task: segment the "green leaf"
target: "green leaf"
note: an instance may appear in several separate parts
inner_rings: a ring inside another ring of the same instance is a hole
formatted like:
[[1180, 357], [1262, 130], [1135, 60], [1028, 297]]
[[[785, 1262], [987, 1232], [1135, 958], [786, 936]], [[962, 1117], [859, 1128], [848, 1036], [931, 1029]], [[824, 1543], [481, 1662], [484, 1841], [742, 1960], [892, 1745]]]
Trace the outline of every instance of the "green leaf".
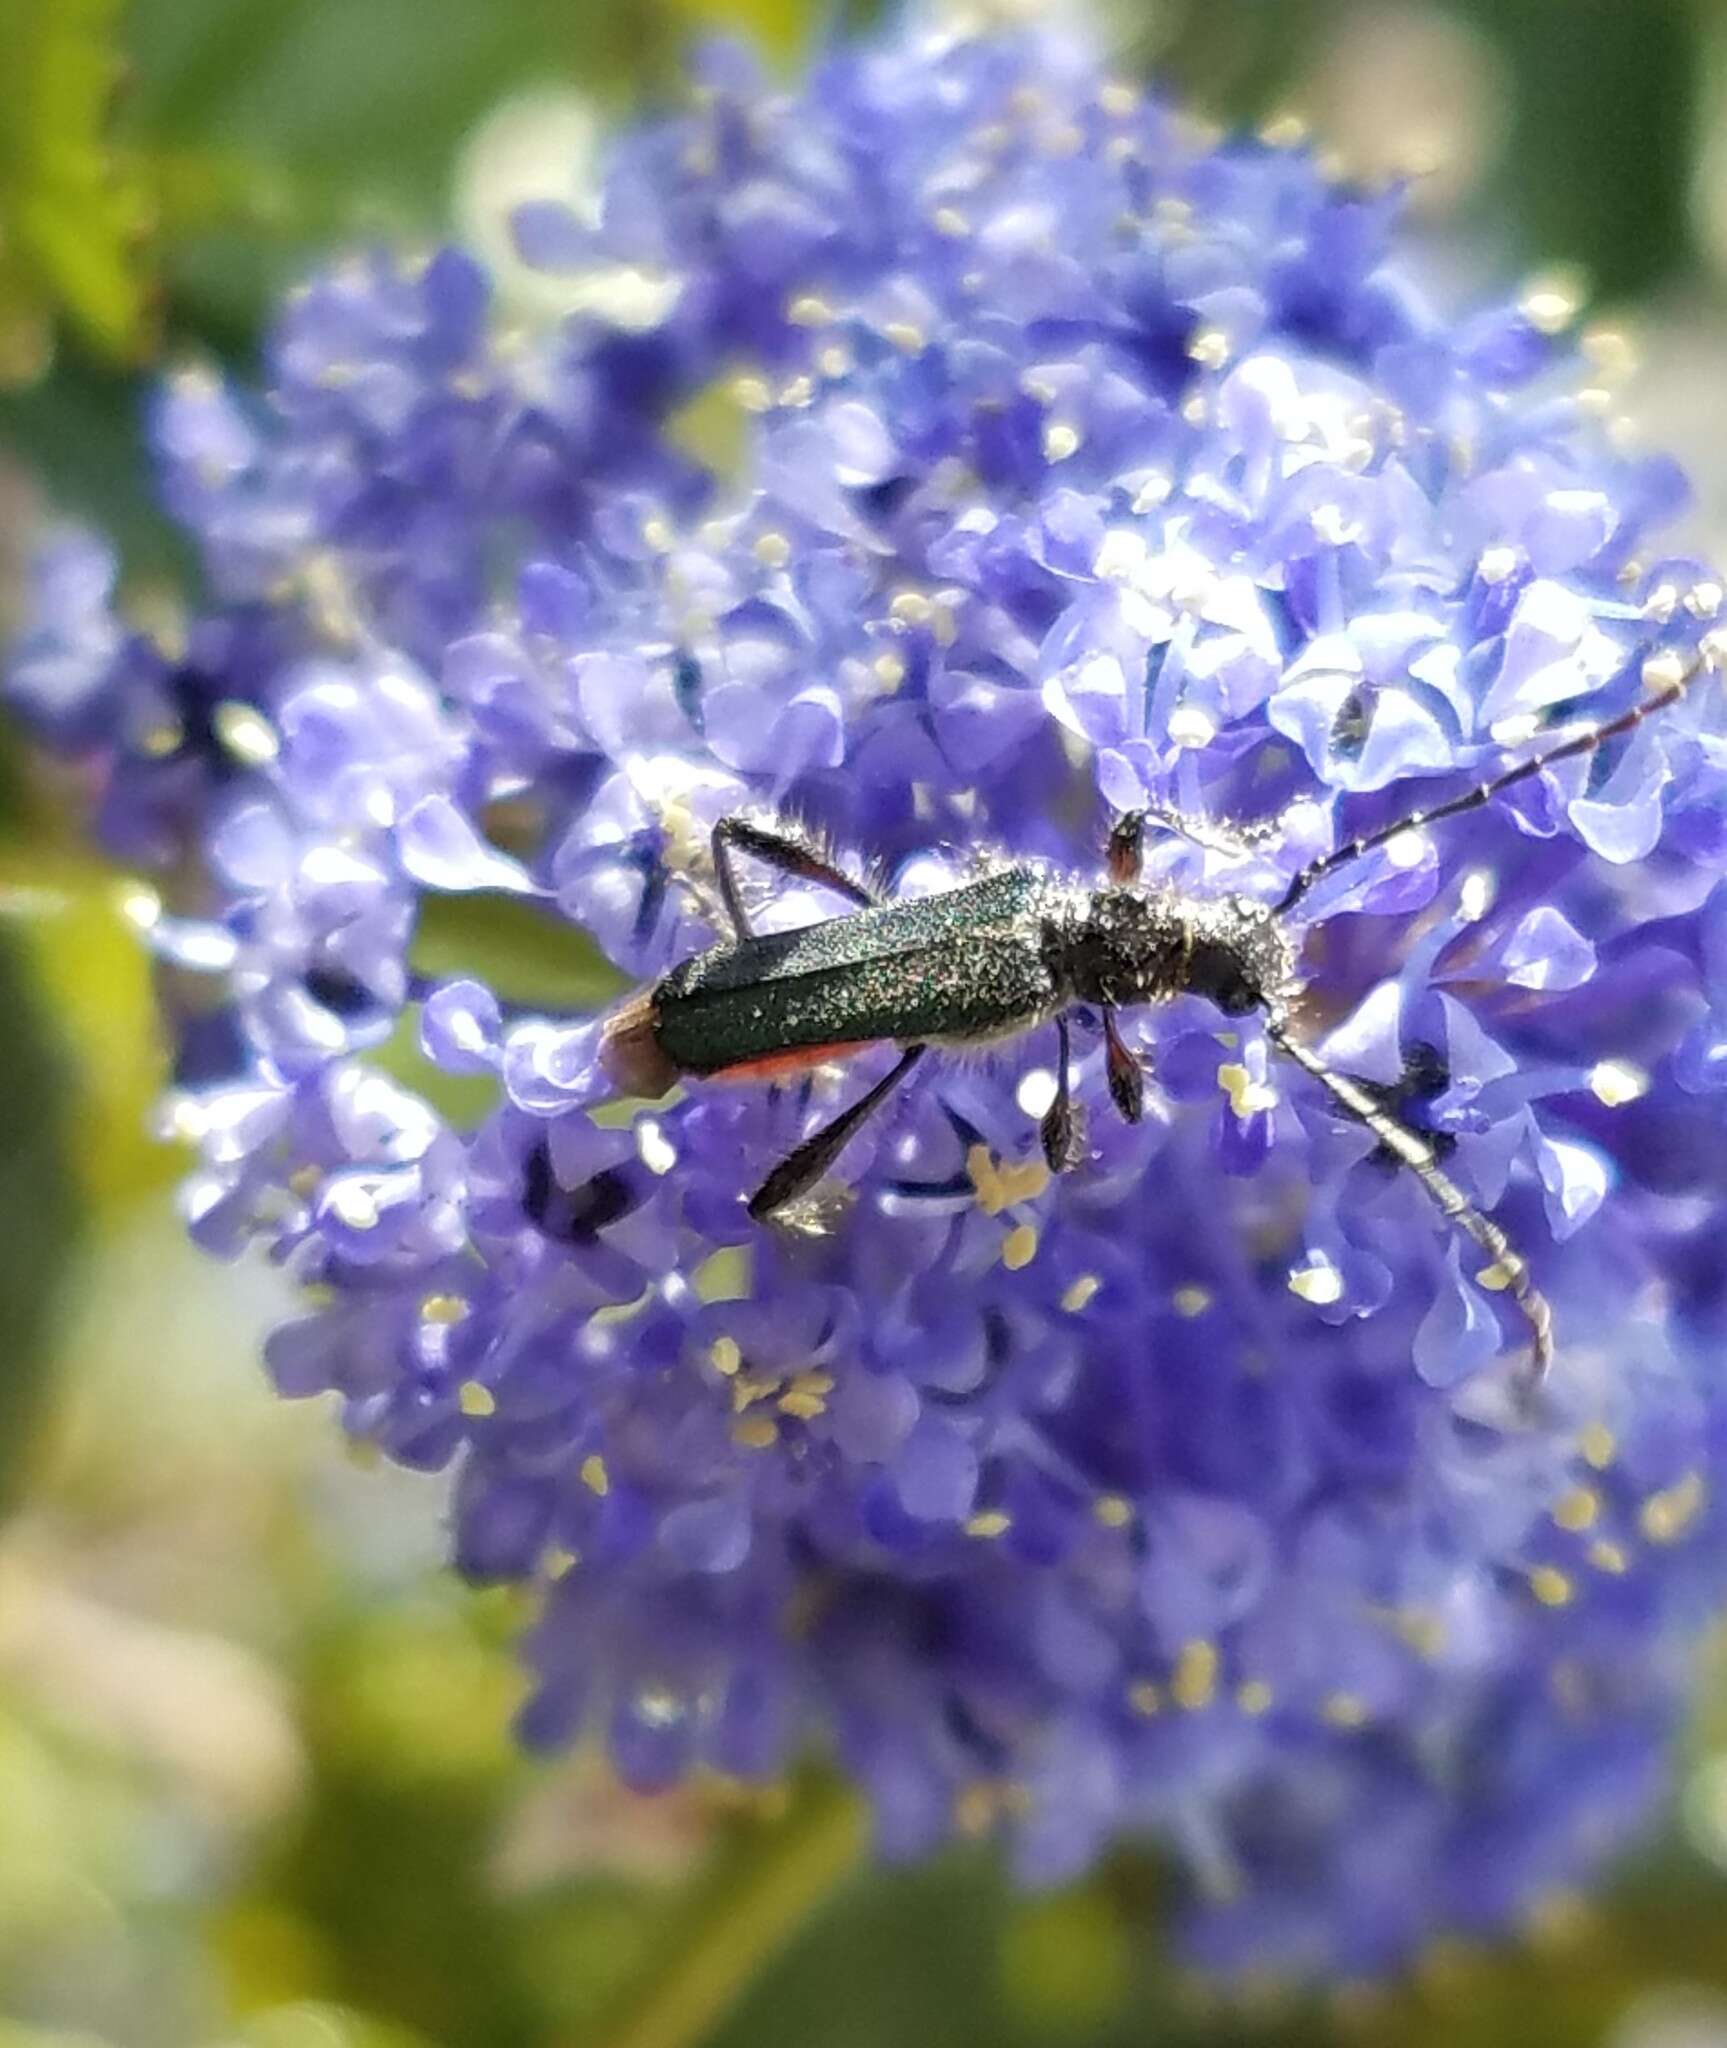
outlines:
[[[99, 1211], [160, 1190], [185, 1171], [185, 1155], [153, 1138], [149, 1119], [165, 1075], [148, 957], [123, 909], [125, 887], [94, 859], [56, 851], [47, 855], [35, 844], [0, 844], [0, 936], [29, 970], [30, 984], [54, 1019], [57, 1118], [63, 1122], [69, 1166], [81, 1195]], [[8, 1087], [22, 1094], [28, 1084], [9, 1074]]]
[[67, 320], [95, 352], [114, 363], [137, 363], [149, 353], [153, 338], [153, 293], [142, 252], [148, 215], [141, 183], [111, 147], [108, 116], [122, 69], [119, 37], [123, 0], [0, 0], [0, 71], [7, 83], [0, 105], [0, 382], [30, 382], [48, 366], [55, 323]]
[[25, 972], [20, 946], [0, 927], [0, 1012], [7, 1020], [7, 1084], [0, 1092], [0, 1515], [10, 1510], [17, 1497], [48, 1391], [49, 1331], [55, 1292], [71, 1248], [77, 1207], [68, 1157], [67, 1075]]
[[505, 1005], [540, 1008], [559, 1013], [596, 1011], [621, 992], [628, 984], [586, 935], [563, 919], [505, 895], [428, 895], [422, 903], [412, 954], [415, 971], [440, 980], [471, 977], [484, 981]]
[[[565, 83], [604, 103], [627, 104], [669, 75], [676, 31], [667, 0], [645, 0], [621, 9], [607, 0], [450, 0], [434, 10], [410, 0], [133, 0], [129, 133], [161, 176], [182, 228], [164, 251], [176, 319], [226, 347], [240, 348], [272, 295], [332, 244], [380, 233], [397, 239], [448, 232], [451, 184], [465, 139], [484, 116], [514, 92]], [[225, 191], [240, 203], [238, 228], [209, 202]], [[200, 182], [208, 218], [197, 222]], [[268, 231], [252, 233], [250, 208]]]

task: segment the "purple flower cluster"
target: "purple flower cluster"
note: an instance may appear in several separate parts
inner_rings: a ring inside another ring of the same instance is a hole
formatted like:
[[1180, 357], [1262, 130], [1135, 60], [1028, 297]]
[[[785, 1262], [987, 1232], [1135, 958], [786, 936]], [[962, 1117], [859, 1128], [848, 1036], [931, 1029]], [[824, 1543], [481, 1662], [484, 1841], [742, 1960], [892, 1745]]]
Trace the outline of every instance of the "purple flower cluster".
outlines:
[[[109, 845], [162, 866], [154, 942], [219, 991], [188, 1032], [174, 1121], [201, 1142], [190, 1228], [218, 1253], [261, 1242], [307, 1293], [268, 1359], [285, 1395], [340, 1394], [347, 1429], [410, 1466], [451, 1468], [458, 1567], [542, 1588], [522, 1731], [537, 1746], [597, 1736], [633, 1784], [664, 1786], [697, 1766], [761, 1777], [814, 1740], [864, 1787], [891, 1855], [999, 1823], [1031, 1880], [1079, 1872], [1122, 1830], [1151, 1829], [1189, 1873], [1192, 1950], [1215, 1970], [1381, 1971], [1438, 1935], [1507, 1929], [1589, 1874], [1650, 1808], [1695, 1637], [1722, 1585], [1727, 1376], [1727, 725], [1712, 676], [1631, 736], [1337, 875], [1299, 910], [1307, 1039], [1434, 1140], [1452, 1177], [1509, 1231], [1555, 1308], [1559, 1359], [1535, 1415], [1515, 1401], [1527, 1334], [1415, 1182], [1246, 1022], [1190, 998], [1123, 1018], [1154, 1082], [1137, 1128], [1111, 1113], [1096, 1029], [1076, 1034], [1085, 1157], [1057, 1182], [1037, 1149], [1054, 1032], [925, 1068], [843, 1156], [825, 1230], [752, 1225], [743, 1201], [778, 1159], [886, 1066], [890, 1050], [782, 1085], [701, 1083], [656, 1106], [603, 1103], [591, 1019], [518, 1015], [476, 979], [427, 984], [412, 957], [429, 895], [515, 893], [644, 981], [717, 940], [707, 835], [740, 806], [789, 811], [915, 891], [949, 885], [983, 846], [1095, 873], [1111, 817], [1141, 803], [1264, 829], [1243, 852], [1155, 835], [1151, 871], [1181, 890], [1274, 895], [1302, 860], [1489, 775], [1538, 735], [1625, 710], [1652, 683], [1713, 659], [1722, 585], [1652, 542], [1685, 495], [1673, 466], [1626, 455], [1551, 301], [1440, 316], [1389, 251], [1398, 198], [1333, 182], [1303, 144], [1211, 138], [1049, 31], [963, 35], [914, 25], [774, 91], [730, 48], [705, 59], [688, 112], [620, 138], [595, 209], [525, 208], [521, 246], [546, 268], [658, 278], [658, 318], [506, 336], [462, 255], [344, 267], [286, 309], [262, 397], [182, 378], [154, 423], [165, 498], [203, 555], [207, 604], [173, 650], [118, 621], [110, 558], [81, 534], [48, 552], [12, 696], [92, 776]], [[458, 1128], [375, 1061], [405, 1017], [432, 1067], [497, 1084], [479, 1127]], [[789, 925], [838, 910], [817, 888], [762, 881], [761, 915]], [[686, 451], [718, 419], [742, 447], [715, 475]]]

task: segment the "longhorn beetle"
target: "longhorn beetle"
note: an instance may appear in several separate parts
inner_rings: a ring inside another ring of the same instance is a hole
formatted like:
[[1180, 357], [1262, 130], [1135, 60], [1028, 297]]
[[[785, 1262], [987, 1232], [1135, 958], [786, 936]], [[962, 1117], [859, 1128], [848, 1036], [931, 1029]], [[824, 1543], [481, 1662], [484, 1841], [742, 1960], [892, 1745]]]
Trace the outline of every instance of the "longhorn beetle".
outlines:
[[[1105, 878], [1097, 881], [1028, 861], [1000, 864], [944, 892], [898, 902], [843, 868], [797, 827], [738, 814], [721, 819], [712, 836], [714, 866], [733, 938], [687, 960], [613, 1012], [604, 1026], [602, 1058], [611, 1079], [627, 1093], [659, 1097], [683, 1079], [778, 1079], [889, 1041], [902, 1049], [892, 1069], [778, 1165], [748, 1201], [749, 1215], [763, 1220], [809, 1191], [931, 1047], [968, 1048], [1006, 1039], [1053, 1020], [1058, 1037], [1057, 1092], [1040, 1125], [1041, 1146], [1054, 1172], [1073, 1165], [1078, 1133], [1069, 1072], [1069, 1010], [1086, 1004], [1101, 1016], [1110, 1096], [1130, 1124], [1143, 1115], [1143, 1075], [1116, 1022], [1119, 1008], [1199, 994], [1230, 1018], [1260, 1013], [1267, 1036], [1415, 1176], [1444, 1217], [1486, 1253], [1531, 1330], [1533, 1379], [1544, 1377], [1554, 1356], [1551, 1308], [1506, 1234], [1441, 1170], [1435, 1144], [1395, 1116], [1369, 1087], [1331, 1069], [1291, 1026], [1297, 950], [1286, 921], [1319, 882], [1405, 834], [1480, 808], [1511, 787], [1627, 733], [1683, 696], [1702, 663], [1694, 661], [1673, 677], [1646, 663], [1647, 692], [1631, 709], [1579, 731], [1431, 809], [1412, 811], [1300, 868], [1274, 903], [1180, 892], [1142, 879], [1142, 844], [1148, 822], [1211, 846], [1243, 852], [1264, 837], [1155, 810], [1122, 814], [1108, 837]], [[740, 854], [828, 888], [857, 907], [853, 912], [786, 932], [753, 932], [735, 867]]]

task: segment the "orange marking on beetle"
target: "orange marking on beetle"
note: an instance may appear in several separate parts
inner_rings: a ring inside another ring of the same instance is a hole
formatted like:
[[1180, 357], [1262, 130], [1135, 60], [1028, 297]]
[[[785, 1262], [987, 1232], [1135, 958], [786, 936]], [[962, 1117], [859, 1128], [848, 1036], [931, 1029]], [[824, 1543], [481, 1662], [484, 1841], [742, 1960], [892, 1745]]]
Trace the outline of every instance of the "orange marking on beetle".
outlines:
[[780, 1079], [838, 1060], [848, 1058], [883, 1041], [871, 1040], [841, 1041], [771, 1053], [716, 1069], [704, 1075], [702, 1079], [752, 1081]]

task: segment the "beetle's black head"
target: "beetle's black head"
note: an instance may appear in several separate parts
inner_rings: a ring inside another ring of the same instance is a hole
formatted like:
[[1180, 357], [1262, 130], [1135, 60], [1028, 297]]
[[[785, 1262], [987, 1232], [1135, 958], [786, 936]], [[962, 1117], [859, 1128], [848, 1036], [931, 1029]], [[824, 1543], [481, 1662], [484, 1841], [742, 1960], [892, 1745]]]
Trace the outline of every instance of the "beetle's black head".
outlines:
[[1241, 1016], [1257, 1008], [1276, 1006], [1285, 993], [1293, 971], [1288, 944], [1270, 908], [1246, 898], [1234, 897], [1186, 904], [1192, 942], [1186, 965], [1184, 991], [1205, 997], [1226, 1015]]

